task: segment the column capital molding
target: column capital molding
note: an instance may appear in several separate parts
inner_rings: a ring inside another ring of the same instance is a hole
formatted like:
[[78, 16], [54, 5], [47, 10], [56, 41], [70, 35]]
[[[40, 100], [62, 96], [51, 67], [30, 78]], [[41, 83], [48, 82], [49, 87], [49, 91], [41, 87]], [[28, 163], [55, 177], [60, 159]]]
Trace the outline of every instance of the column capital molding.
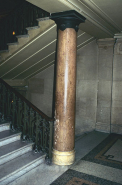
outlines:
[[115, 41], [115, 39], [113, 38], [107, 38], [103, 39], [98, 39], [97, 42], [99, 48], [110, 47], [112, 47], [114, 45]]
[[77, 32], [79, 28], [79, 24], [85, 22], [85, 19], [87, 19], [76, 11], [75, 10], [71, 10], [69, 11], [54, 13], [51, 14], [50, 19], [54, 20], [57, 25], [57, 28], [63, 31], [67, 28], [74, 28], [76, 32]]
[[122, 32], [120, 33], [118, 33], [114, 35], [114, 38], [118, 39], [122, 39]]

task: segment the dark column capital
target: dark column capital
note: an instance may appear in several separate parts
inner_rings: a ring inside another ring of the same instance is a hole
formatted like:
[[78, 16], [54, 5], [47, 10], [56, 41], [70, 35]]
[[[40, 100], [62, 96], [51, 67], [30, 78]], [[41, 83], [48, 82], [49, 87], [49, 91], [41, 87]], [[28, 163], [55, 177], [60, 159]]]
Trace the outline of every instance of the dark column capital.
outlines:
[[85, 20], [86, 18], [74, 10], [71, 10], [69, 11], [54, 13], [51, 14], [50, 19], [54, 20], [57, 25], [57, 28], [63, 31], [67, 28], [74, 28], [77, 33], [79, 26], [79, 24], [85, 22]]

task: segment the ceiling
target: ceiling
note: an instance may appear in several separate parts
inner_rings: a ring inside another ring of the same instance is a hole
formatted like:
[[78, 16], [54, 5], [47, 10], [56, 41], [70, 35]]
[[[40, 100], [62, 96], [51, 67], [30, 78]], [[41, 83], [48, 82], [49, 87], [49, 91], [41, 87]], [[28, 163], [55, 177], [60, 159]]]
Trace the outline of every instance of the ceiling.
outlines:
[[[50, 24], [44, 32], [35, 37], [32, 41], [25, 45], [8, 57], [0, 62], [0, 72], [1, 78], [6, 79], [16, 80], [20, 79], [22, 80], [26, 80], [32, 77], [51, 65], [53, 65], [55, 60], [56, 43], [57, 39], [57, 29], [56, 24], [52, 21], [50, 20], [52, 24]], [[77, 50], [79, 49], [88, 43], [94, 40], [95, 38], [79, 29], [77, 37]], [[12, 45], [12, 47], [9, 52], [10, 52], [19, 45], [20, 44], [16, 45]], [[31, 31], [30, 36], [36, 31], [35, 29]], [[4, 52], [3, 56], [5, 56], [7, 52]], [[48, 23], [49, 20], [45, 20], [47, 21], [43, 21]], [[42, 23], [39, 24], [42, 25]]]
[[[96, 39], [107, 38], [113, 38], [116, 33], [120, 33], [122, 30], [122, 13], [121, 9], [122, 5], [122, 0], [106, 0], [108, 1], [102, 0], [29, 0], [27, 1], [51, 13], [54, 12], [64, 11], [74, 9], [86, 17], [85, 23], [80, 24], [80, 28], [78, 32], [77, 45], [77, 50]], [[50, 66], [54, 64], [55, 58], [56, 45], [57, 35], [56, 26], [54, 22], [49, 25], [43, 29], [44, 25], [48, 23], [48, 20], [39, 21], [39, 25], [42, 30], [36, 34], [34, 36], [30, 41], [24, 42], [24, 38], [22, 37], [24, 45], [20, 44], [19, 38], [17, 45], [13, 45], [9, 46], [9, 51], [1, 53], [2, 58], [0, 62], [0, 77], [4, 79], [17, 80], [25, 80], [29, 79], [43, 70]], [[28, 36], [30, 37], [34, 34], [34, 30], [28, 31]], [[21, 45], [21, 47], [18, 46]]]
[[121, 20], [122, 14], [122, 0], [49, 0], [27, 0], [27, 1], [32, 3], [39, 7], [51, 13], [56, 12], [69, 10], [74, 9], [77, 11], [85, 17], [86, 17], [86, 20], [85, 24], [81, 24], [81, 29], [86, 32], [96, 37], [100, 38], [109, 37], [113, 37], [114, 34], [119, 32], [122, 31], [122, 18]]

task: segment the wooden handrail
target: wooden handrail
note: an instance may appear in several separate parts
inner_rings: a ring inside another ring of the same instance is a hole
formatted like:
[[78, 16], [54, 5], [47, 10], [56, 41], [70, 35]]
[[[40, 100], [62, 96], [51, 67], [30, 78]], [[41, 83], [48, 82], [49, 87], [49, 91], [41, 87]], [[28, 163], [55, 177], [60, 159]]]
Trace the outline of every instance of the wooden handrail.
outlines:
[[26, 103], [26, 104], [32, 108], [37, 112], [40, 114], [38, 115], [40, 115], [44, 118], [46, 119], [44, 120], [50, 121], [54, 121], [54, 118], [51, 118], [49, 117], [40, 110], [34, 105], [24, 97], [18, 92], [8, 84], [2, 79], [0, 77], [0, 82], [1, 82], [9, 89], [13, 92], [14, 92], [16, 96]]

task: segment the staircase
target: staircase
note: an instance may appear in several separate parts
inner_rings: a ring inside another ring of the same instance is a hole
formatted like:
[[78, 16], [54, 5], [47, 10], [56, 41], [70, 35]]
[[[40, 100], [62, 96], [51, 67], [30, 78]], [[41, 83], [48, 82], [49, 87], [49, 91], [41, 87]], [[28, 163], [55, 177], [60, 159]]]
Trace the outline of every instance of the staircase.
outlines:
[[49, 118], [21, 95], [5, 82], [0, 78], [0, 173], [0, 185], [6, 185], [13, 181], [17, 178], [21, 176], [42, 163], [44, 162], [46, 158], [46, 163], [50, 164], [52, 155], [52, 149], [53, 127], [53, 119]]
[[[5, 80], [28, 80], [32, 77], [49, 67], [55, 63], [56, 47], [57, 37], [57, 33], [56, 24], [50, 19], [50, 14], [43, 10], [38, 10], [38, 7], [34, 7], [26, 11], [22, 8], [20, 9], [24, 11], [23, 13], [21, 10], [19, 16], [17, 10], [17, 15], [12, 14], [12, 19], [14, 23], [10, 21], [11, 25], [12, 25], [10, 38], [9, 38], [7, 33], [9, 29], [10, 24], [8, 28], [8, 22], [6, 22], [5, 27], [1, 26], [0, 35], [0, 77]], [[95, 38], [79, 29], [77, 37], [77, 50], [96, 39]], [[20, 21], [21, 23], [21, 29], [18, 29]], [[29, 3], [29, 8], [33, 5]], [[15, 33], [15, 35], [12, 35], [13, 30]], [[21, 18], [22, 22], [18, 19]], [[11, 36], [13, 40], [10, 40]], [[24, 30], [23, 28], [24, 25]], [[21, 13], [22, 12], [22, 16]]]
[[[45, 161], [46, 161], [46, 164], [50, 164], [52, 156], [52, 149], [53, 127], [53, 122], [54, 120], [48, 117], [35, 106], [14, 89], [5, 82], [4, 80], [0, 79], [0, 173], [0, 185], [6, 185], [10, 183], [19, 177], [31, 170]], [[0, 36], [1, 40], [0, 45], [0, 76], [3, 76], [3, 71], [5, 74], [5, 69], [10, 70], [10, 66], [6, 65], [8, 60], [11, 66], [10, 60], [12, 60], [12, 65], [16, 64], [21, 57], [17, 56], [16, 62], [11, 56], [15, 56], [32, 43], [39, 37], [44, 32], [54, 24], [54, 22], [50, 20], [43, 21], [47, 17], [48, 13], [24, 1], [20, 8], [11, 13], [10, 17], [8, 16], [6, 20], [2, 22], [2, 28], [0, 31]], [[12, 32], [15, 32], [15, 35], [12, 35]], [[27, 54], [28, 53], [33, 51], [28, 50]], [[38, 46], [36, 43], [34, 48]], [[5, 65], [4, 70], [2, 67]], [[21, 56], [24, 57], [23, 53]]]
[[0, 34], [0, 41], [1, 39], [0, 46], [0, 53], [1, 61], [3, 61], [5, 60], [12, 55], [12, 54], [21, 49], [39, 35], [49, 28], [54, 22], [50, 20], [47, 20], [49, 16], [49, 13], [23, 0], [21, 4], [11, 13], [0, 22], [1, 27]]
[[31, 142], [22, 142], [21, 137], [21, 132], [12, 132], [10, 129], [10, 123], [1, 123], [0, 126], [0, 173], [0, 185], [6, 185], [14, 180], [19, 177], [26, 173], [37, 166], [44, 162], [45, 158], [45, 155], [41, 153], [43, 152], [37, 153], [36, 153], [32, 150], [33, 148], [33, 143]]

